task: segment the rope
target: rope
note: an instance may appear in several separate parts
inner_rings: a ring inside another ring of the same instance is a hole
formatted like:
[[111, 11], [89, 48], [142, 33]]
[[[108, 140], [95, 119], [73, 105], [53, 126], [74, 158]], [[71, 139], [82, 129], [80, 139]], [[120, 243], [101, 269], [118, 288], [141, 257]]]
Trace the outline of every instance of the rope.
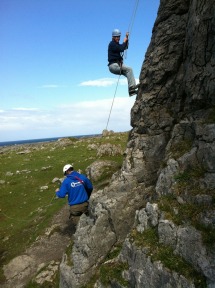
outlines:
[[9, 219], [18, 221], [19, 222], [29, 222], [29, 220], [22, 220], [15, 218], [10, 217], [7, 215], [1, 210], [0, 209], [0, 213], [2, 213], [5, 217]]
[[134, 8], [133, 12], [129, 26], [128, 30], [129, 34], [130, 35], [132, 31], [134, 22], [136, 15], [137, 10], [139, 2], [139, 0], [136, 0], [135, 8]]
[[[5, 217], [9, 219], [14, 220], [17, 222], [31, 222], [35, 220], [33, 219], [26, 220], [22, 219], [18, 219], [17, 217], [15, 218], [9, 216], [2, 211], [2, 209], [0, 209], [0, 213], [2, 213]], [[45, 209], [47, 207], [51, 206], [52, 202], [55, 198], [55, 193], [50, 202], [50, 203], [46, 205], [41, 207], [43, 209]], [[42, 210], [39, 212], [38, 211], [37, 218], [39, 214], [43, 212], [43, 210]]]
[[108, 122], [107, 120], [106, 130], [107, 130], [110, 118], [111, 112], [112, 112], [112, 108], [114, 103], [115, 98], [118, 86], [120, 77], [121, 75], [121, 70], [120, 72], [117, 83], [114, 95], [112, 102], [111, 108], [109, 113]]
[[[130, 22], [128, 27], [129, 37], [130, 38], [131, 38], [131, 34], [133, 27], [134, 22], [136, 15], [137, 10], [139, 2], [139, 0], [136, 0], [135, 6], [133, 10], [133, 14], [132, 14]], [[125, 50], [125, 54], [124, 56], [126, 60], [127, 57], [127, 50]]]
[[[133, 27], [133, 26], [136, 15], [137, 10], [139, 2], [139, 0], [136, 0], [135, 7], [133, 11], [133, 14], [132, 14], [128, 30], [129, 34], [129, 38]], [[120, 73], [118, 79], [115, 91], [113, 99], [110, 110], [108, 119], [106, 127], [106, 131], [107, 130], [110, 118], [110, 117], [112, 110], [116, 94], [119, 82], [119, 81], [121, 74], [121, 70], [120, 68]], [[126, 52], [126, 53], [123, 53], [122, 57], [126, 59], [127, 56], [127, 50], [123, 51]]]

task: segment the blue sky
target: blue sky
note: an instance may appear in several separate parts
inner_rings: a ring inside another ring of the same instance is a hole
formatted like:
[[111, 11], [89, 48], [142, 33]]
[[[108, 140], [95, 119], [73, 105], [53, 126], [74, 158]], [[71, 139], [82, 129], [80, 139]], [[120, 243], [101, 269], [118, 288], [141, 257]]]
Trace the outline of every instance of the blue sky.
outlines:
[[[109, 114], [117, 83], [118, 77], [110, 73], [107, 66], [107, 46], [111, 39], [112, 30], [116, 28], [120, 29], [122, 33], [122, 39], [132, 23], [129, 48], [126, 54], [125, 64], [132, 67], [136, 79], [138, 79], [147, 48], [150, 42], [153, 26], [157, 15], [159, 0], [108, 0], [91, 1], [87, 0], [0, 0], [0, 7], [0, 141], [7, 141], [95, 134], [100, 133], [106, 128]], [[121, 132], [130, 130], [130, 112], [136, 97], [128, 97], [126, 77], [121, 76], [107, 130]], [[138, 2], [138, 6], [133, 23], [132, 16]]]

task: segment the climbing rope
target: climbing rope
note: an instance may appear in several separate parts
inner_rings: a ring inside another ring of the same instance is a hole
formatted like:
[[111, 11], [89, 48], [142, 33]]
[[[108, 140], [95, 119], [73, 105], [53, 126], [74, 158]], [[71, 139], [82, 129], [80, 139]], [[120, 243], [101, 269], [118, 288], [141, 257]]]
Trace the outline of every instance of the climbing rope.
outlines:
[[111, 107], [109, 114], [108, 121], [107, 120], [106, 130], [107, 130], [110, 118], [111, 113], [115, 98], [118, 86], [121, 74], [121, 72], [120, 70], [120, 74], [119, 74], [117, 83], [114, 95], [112, 102]]
[[[128, 27], [129, 37], [130, 39], [131, 37], [132, 31], [134, 22], [136, 15], [137, 10], [139, 2], [139, 0], [136, 0], [136, 1], [133, 11], [130, 22]], [[127, 50], [125, 50], [125, 54], [124, 56], [126, 60], [127, 54]]]
[[[29, 220], [22, 219], [11, 217], [6, 214], [1, 210], [3, 209], [0, 209], [0, 213], [6, 217], [4, 218], [12, 219], [10, 220], [15, 220], [15, 222], [32, 222], [35, 220], [33, 219], [27, 219]], [[37, 218], [39, 214], [45, 211], [42, 209], [45, 209], [47, 207], [51, 206], [53, 201], [56, 197], [56, 196], [55, 192], [50, 202], [48, 202], [50, 203], [41, 207], [42, 208], [41, 211], [38, 212], [37, 216]], [[39, 221], [37, 224], [40, 223]]]
[[139, 0], [136, 0], [135, 6], [133, 12], [133, 13], [131, 17], [130, 23], [128, 29], [129, 34], [131, 35], [131, 34], [133, 27], [134, 22], [136, 15], [137, 9], [139, 4]]
[[[129, 38], [130, 38], [131, 32], [133, 28], [134, 21], [136, 16], [137, 8], [138, 8], [139, 0], [136, 0], [135, 6], [131, 17], [130, 23], [128, 29], [129, 34]], [[117, 83], [114, 95], [111, 106], [109, 114], [107, 123], [106, 127], [106, 131], [107, 130], [110, 118], [110, 117], [112, 110], [115, 98], [117, 91], [120, 78], [121, 74], [121, 70], [120, 68], [120, 72]], [[127, 55], [127, 50], [125, 50], [122, 55], [122, 56], [124, 60], [124, 56], [126, 60]], [[125, 51], [126, 53], [124, 53]]]

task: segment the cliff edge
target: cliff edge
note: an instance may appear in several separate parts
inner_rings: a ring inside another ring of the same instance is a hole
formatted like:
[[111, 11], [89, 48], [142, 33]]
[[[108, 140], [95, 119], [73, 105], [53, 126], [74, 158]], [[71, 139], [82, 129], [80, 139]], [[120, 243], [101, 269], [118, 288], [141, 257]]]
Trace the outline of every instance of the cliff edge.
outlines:
[[[113, 175], [111, 185], [93, 195], [90, 204], [90, 217], [81, 216], [75, 235], [72, 253], [65, 256], [60, 266], [61, 279], [60, 288], [75, 287], [82, 287], [95, 277], [93, 287], [211, 287], [215, 287], [215, 177], [215, 9], [214, 0], [161, 0], [157, 18], [155, 22], [151, 39], [140, 74], [140, 88], [134, 105], [131, 112], [131, 123], [133, 128], [130, 133], [122, 169], [119, 173]], [[118, 255], [109, 257], [116, 247], [120, 247]], [[119, 277], [113, 275], [114, 270], [119, 272]]]

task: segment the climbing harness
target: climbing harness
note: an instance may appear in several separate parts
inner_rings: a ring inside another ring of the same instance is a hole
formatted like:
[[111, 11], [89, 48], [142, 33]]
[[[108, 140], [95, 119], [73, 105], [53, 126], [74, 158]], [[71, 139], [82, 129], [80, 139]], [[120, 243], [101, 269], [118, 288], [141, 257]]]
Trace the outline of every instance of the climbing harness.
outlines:
[[[130, 23], [128, 29], [129, 34], [129, 38], [130, 38], [131, 32], [133, 28], [134, 21], [136, 16], [137, 8], [138, 8], [139, 0], [136, 0], [135, 6], [131, 17]], [[121, 65], [120, 67], [120, 73], [118, 77], [118, 80], [116, 86], [114, 95], [111, 106], [107, 122], [106, 129], [106, 130], [108, 129], [108, 125], [109, 123], [110, 117], [112, 110], [115, 98], [117, 91], [120, 78], [121, 74]], [[127, 57], [127, 50], [126, 49], [122, 54], [123, 55], [121, 55], [123, 59]], [[126, 51], [126, 53], [124, 53], [125, 51]]]

